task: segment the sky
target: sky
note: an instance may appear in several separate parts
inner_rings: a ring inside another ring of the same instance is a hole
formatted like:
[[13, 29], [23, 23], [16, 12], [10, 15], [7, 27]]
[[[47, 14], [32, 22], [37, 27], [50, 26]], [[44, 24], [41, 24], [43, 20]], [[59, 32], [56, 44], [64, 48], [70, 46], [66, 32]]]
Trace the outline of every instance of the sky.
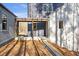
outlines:
[[4, 3], [3, 5], [16, 15], [18, 18], [26, 18], [27, 16], [27, 3]]
[[[3, 5], [16, 15], [18, 18], [27, 18], [27, 14], [28, 16], [27, 12], [28, 14], [27, 10], [28, 12], [27, 3], [3, 3]], [[54, 3], [53, 6], [54, 10], [55, 9], [62, 5], [63, 4], [58, 3]]]

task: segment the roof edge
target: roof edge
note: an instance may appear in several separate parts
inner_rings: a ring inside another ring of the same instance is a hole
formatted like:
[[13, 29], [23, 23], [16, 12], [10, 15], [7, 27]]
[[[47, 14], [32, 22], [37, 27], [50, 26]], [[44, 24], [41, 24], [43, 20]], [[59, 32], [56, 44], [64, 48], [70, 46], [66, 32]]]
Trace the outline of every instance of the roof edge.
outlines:
[[1, 3], [0, 2], [0, 6], [5, 9], [14, 16], [17, 17], [14, 13], [13, 13]]

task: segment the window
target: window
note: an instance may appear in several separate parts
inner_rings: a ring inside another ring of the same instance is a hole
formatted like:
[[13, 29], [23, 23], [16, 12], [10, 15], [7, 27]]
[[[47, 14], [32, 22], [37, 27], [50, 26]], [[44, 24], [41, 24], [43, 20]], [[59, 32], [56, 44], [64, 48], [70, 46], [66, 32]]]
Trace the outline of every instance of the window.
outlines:
[[62, 29], [63, 27], [63, 21], [59, 21], [59, 28]]
[[48, 6], [44, 5], [43, 9], [44, 7], [44, 11], [46, 11], [46, 7]]
[[49, 3], [49, 11], [52, 11], [52, 7]]
[[7, 30], [7, 19], [6, 15], [2, 14], [2, 30]]
[[33, 29], [36, 30], [37, 29], [36, 25], [37, 27], [37, 23], [33, 23]]

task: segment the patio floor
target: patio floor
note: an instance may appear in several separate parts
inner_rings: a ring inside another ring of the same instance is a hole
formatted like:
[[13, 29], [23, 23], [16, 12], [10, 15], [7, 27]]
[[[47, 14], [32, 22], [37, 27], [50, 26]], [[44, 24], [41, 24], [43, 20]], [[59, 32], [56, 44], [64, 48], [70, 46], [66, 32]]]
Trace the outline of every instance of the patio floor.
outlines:
[[70, 51], [65, 48], [62, 48], [57, 45], [53, 43], [49, 40], [44, 40], [40, 38], [32, 38], [34, 39], [30, 38], [29, 39], [25, 38], [18, 38], [16, 39], [15, 39], [11, 41], [5, 45], [0, 48], [0, 56], [64, 56], [62, 55], [68, 56], [72, 56], [76, 55], [74, 52]]

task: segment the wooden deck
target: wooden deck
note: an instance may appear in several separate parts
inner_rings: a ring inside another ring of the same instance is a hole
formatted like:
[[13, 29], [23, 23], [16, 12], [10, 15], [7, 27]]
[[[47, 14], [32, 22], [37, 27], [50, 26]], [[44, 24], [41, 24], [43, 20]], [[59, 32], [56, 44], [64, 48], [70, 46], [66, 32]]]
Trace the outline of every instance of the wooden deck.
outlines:
[[30, 39], [31, 40], [25, 39], [25, 40], [21, 38], [22, 39], [15, 40], [15, 39], [10, 42], [9, 43], [5, 45], [0, 48], [0, 56], [60, 56], [58, 55], [63, 56], [63, 55], [70, 56], [74, 56], [75, 54], [76, 53], [72, 53], [68, 50], [60, 47], [48, 40], [44, 40], [36, 39], [38, 40]]

